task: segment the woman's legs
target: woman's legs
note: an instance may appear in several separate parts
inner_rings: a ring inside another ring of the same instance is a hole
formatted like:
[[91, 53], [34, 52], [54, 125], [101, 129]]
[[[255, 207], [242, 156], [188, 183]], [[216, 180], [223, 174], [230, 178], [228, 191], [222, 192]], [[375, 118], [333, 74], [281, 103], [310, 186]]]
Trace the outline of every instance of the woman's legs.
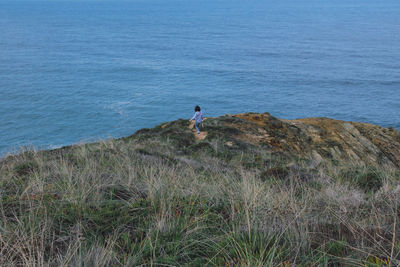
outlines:
[[200, 133], [199, 128], [200, 123], [196, 122], [195, 123], [195, 127], [198, 134]]

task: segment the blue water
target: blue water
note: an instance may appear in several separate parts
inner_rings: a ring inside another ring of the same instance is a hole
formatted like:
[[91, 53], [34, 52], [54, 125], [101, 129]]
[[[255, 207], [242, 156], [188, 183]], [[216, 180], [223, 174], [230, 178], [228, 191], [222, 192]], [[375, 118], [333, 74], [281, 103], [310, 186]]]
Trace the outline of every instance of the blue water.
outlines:
[[0, 154], [5, 154], [20, 146], [32, 145], [42, 149], [82, 142], [129, 135], [139, 128], [154, 126], [162, 122], [192, 116], [194, 104], [199, 104], [207, 115], [211, 116], [252, 111], [257, 112], [269, 112], [275, 116], [288, 119], [313, 116], [325, 116], [337, 119], [367, 122], [400, 128], [400, 0], [293, 0], [289, 1], [185, 0], [79, 1], [0, 1]]

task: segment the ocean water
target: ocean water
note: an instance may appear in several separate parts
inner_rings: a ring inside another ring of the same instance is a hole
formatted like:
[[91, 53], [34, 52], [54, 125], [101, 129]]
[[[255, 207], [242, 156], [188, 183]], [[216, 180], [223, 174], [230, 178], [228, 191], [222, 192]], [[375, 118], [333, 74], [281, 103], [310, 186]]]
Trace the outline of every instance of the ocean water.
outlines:
[[34, 1], [0, 0], [0, 154], [4, 155], [21, 146], [34, 146], [42, 149], [112, 137], [127, 136], [144, 127], [152, 127], [162, 122], [192, 117], [194, 105], [199, 104], [207, 116], [217, 116], [229, 113], [254, 112], [269, 112], [275, 116], [288, 119], [323, 116], [338, 119], [367, 122], [383, 126], [400, 128], [400, 0], [284, 0], [280, 1], [192, 0]]

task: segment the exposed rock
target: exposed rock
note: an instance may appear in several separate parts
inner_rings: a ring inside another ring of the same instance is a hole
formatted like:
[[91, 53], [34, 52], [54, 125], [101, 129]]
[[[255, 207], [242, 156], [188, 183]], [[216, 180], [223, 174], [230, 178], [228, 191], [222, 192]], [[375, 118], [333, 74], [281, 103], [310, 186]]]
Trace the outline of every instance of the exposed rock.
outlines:
[[[146, 131], [139, 131], [133, 136], [163, 136], [173, 141], [179, 150], [190, 152], [201, 150], [210, 147], [213, 153], [220, 153], [217, 147], [221, 143], [230, 153], [223, 156], [231, 157], [245, 151], [249, 152], [253, 149], [261, 149], [274, 155], [281, 155], [281, 157], [297, 157], [310, 160], [310, 168], [315, 168], [326, 160], [359, 165], [380, 166], [395, 168], [400, 168], [400, 133], [395, 129], [382, 127], [366, 123], [341, 121], [327, 118], [308, 118], [293, 120], [279, 119], [272, 116], [268, 113], [246, 113], [234, 115], [226, 115], [215, 118], [209, 118], [203, 123], [202, 134], [198, 136], [188, 120], [181, 120], [170, 122]], [[204, 143], [200, 146], [196, 146], [200, 142]]]
[[262, 144], [268, 147], [272, 151], [279, 151], [312, 159], [314, 167], [318, 165], [325, 159], [340, 161], [350, 161], [354, 163], [374, 165], [377, 164], [400, 168], [400, 151], [399, 132], [391, 128], [385, 128], [366, 123], [352, 122], [348, 122], [326, 118], [311, 118], [292, 120], [277, 119], [268, 113], [261, 114], [251, 113], [239, 114], [232, 116], [248, 122], [230, 123], [229, 126], [239, 129], [243, 133], [234, 137], [243, 141], [254, 144]]

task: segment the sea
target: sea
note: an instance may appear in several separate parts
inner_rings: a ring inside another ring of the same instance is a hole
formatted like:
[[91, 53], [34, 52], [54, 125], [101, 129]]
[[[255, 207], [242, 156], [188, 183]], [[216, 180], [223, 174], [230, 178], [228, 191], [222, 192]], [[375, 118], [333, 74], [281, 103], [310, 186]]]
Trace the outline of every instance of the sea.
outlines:
[[0, 0], [0, 156], [27, 148], [50, 149], [63, 146], [131, 135], [140, 128], [153, 127], [163, 122], [192, 117], [194, 105], [200, 105], [206, 117], [247, 112], [268, 112], [279, 118], [327, 117], [344, 120], [365, 122], [400, 129], [400, 0], [124, 0], [54, 0], [38, 1]]

